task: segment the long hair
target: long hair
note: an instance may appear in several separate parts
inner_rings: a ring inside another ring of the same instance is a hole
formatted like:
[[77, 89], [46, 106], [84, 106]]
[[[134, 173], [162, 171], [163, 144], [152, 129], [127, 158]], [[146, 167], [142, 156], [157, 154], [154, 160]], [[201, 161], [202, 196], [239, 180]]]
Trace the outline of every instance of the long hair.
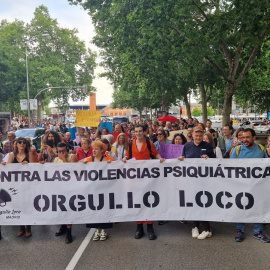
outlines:
[[214, 139], [211, 133], [205, 133], [204, 136], [207, 136], [210, 144], [213, 148], [214, 150], [216, 147], [214, 140]]
[[46, 136], [47, 136], [46, 139], [46, 143], [47, 143], [49, 135], [52, 134], [54, 138], [54, 147], [58, 146], [56, 145], [61, 142], [61, 139], [58, 133], [54, 131], [53, 132], [52, 130], [48, 132]]
[[116, 150], [120, 144], [120, 142], [119, 141], [121, 136], [123, 136], [125, 138], [124, 143], [124, 149], [127, 150], [128, 148], [128, 141], [126, 135], [124, 133], [120, 133], [117, 138], [116, 143]]
[[18, 137], [20, 138], [16, 138], [16, 144], [13, 151], [14, 155], [14, 157], [16, 157], [18, 153], [18, 149], [17, 144], [19, 141], [23, 141], [26, 142], [25, 152], [24, 152], [27, 158], [29, 159], [30, 144], [29, 141], [28, 141], [24, 138], [22, 137]]

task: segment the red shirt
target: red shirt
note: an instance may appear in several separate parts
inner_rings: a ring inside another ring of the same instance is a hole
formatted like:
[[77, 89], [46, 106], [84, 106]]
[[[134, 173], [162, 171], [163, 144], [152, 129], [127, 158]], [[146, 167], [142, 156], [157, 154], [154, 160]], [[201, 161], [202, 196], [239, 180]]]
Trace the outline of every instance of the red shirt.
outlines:
[[86, 154], [83, 149], [83, 147], [82, 149], [81, 147], [76, 150], [76, 155], [78, 159], [78, 161], [84, 159], [84, 158], [92, 156], [92, 147], [90, 147], [88, 152]]
[[[145, 138], [140, 152], [139, 152], [137, 148], [136, 141], [137, 139], [135, 138], [132, 143], [132, 158], [134, 158], [137, 160], [147, 160], [151, 159], [150, 154], [150, 152], [147, 146], [146, 140]], [[152, 141], [150, 141], [151, 149], [152, 154], [155, 156], [159, 154], [159, 153], [156, 148]], [[125, 155], [128, 157], [129, 160], [129, 147]]]

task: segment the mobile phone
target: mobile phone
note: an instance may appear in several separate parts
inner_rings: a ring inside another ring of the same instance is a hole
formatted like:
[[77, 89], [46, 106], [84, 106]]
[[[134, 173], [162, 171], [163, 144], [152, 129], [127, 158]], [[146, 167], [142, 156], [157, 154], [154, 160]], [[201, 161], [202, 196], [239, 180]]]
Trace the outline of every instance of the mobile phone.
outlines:
[[52, 148], [53, 148], [53, 141], [52, 140], [48, 140], [47, 139], [46, 144]]

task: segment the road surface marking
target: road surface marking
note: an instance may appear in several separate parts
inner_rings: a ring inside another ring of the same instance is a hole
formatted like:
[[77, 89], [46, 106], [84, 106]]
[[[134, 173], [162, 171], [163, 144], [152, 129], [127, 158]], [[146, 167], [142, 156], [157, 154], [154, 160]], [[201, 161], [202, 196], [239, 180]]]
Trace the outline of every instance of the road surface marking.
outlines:
[[66, 268], [66, 270], [73, 270], [77, 264], [84, 251], [88, 245], [95, 231], [95, 229], [93, 228], [91, 229], [90, 229], [88, 233], [78, 249], [74, 255], [70, 262]]

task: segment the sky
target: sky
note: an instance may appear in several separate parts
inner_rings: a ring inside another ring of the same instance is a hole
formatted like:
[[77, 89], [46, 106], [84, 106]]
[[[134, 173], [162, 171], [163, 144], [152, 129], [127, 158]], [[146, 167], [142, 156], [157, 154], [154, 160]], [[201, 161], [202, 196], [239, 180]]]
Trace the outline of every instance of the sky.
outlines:
[[[87, 14], [88, 13], [79, 6], [70, 6], [68, 0], [0, 0], [0, 20], [6, 19], [7, 21], [11, 22], [16, 19], [21, 20], [27, 23], [30, 22], [33, 17], [34, 11], [38, 6], [43, 5], [48, 8], [50, 16], [58, 21], [60, 27], [72, 29], [77, 28], [79, 32], [77, 35], [81, 40], [85, 41], [86, 46], [90, 47], [94, 51], [98, 53], [98, 48], [90, 43], [95, 34], [93, 25], [91, 21], [91, 17]], [[96, 67], [95, 74], [96, 78], [93, 83], [93, 86], [97, 88], [97, 105], [106, 105], [112, 103], [112, 97], [113, 89], [112, 87], [106, 78], [99, 78], [98, 74], [99, 74], [103, 71], [102, 67]], [[73, 102], [71, 101], [72, 104], [89, 104], [89, 97], [85, 101]]]

